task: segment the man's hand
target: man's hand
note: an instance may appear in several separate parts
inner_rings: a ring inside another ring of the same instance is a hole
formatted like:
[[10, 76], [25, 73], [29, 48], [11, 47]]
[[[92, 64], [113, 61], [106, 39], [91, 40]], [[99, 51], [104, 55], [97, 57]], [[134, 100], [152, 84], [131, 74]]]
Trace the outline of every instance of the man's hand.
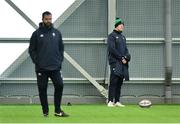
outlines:
[[122, 63], [125, 64], [127, 64], [127, 60], [126, 59], [122, 59]]

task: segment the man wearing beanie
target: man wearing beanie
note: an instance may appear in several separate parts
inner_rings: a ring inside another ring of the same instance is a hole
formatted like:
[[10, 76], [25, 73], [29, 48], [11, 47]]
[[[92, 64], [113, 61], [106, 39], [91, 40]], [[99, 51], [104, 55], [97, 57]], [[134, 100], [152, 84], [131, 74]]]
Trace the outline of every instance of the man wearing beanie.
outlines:
[[111, 32], [108, 36], [108, 49], [109, 53], [108, 56], [111, 73], [110, 76], [110, 80], [108, 96], [108, 107], [116, 107], [114, 106], [121, 107], [125, 107], [120, 101], [121, 91], [121, 87], [123, 83], [123, 80], [129, 80], [128, 64], [130, 60], [130, 55], [126, 45], [126, 39], [122, 32], [124, 28], [124, 23], [121, 18], [116, 18], [115, 23], [115, 28], [112, 33]]

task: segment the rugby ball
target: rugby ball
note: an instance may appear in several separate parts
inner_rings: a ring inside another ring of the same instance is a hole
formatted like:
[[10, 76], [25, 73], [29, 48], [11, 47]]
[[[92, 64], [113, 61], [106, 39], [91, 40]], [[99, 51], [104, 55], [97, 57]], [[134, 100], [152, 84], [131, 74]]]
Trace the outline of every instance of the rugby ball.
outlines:
[[139, 106], [142, 108], [148, 108], [152, 106], [152, 102], [151, 101], [147, 99], [144, 99], [139, 102]]

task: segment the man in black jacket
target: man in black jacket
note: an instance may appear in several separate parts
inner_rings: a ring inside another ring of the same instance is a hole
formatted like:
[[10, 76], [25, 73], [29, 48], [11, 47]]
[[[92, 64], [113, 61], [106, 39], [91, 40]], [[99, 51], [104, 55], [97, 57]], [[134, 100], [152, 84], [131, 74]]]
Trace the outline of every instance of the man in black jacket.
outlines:
[[109, 54], [108, 56], [111, 73], [110, 76], [110, 80], [108, 98], [108, 107], [112, 107], [116, 106], [120, 107], [124, 107], [124, 105], [120, 102], [121, 88], [124, 79], [127, 80], [129, 80], [128, 66], [128, 62], [130, 61], [130, 55], [127, 48], [126, 43], [126, 39], [124, 35], [122, 35], [122, 32], [124, 28], [124, 24], [122, 20], [120, 18], [116, 18], [115, 23], [115, 28], [111, 34], [109, 34], [108, 39], [108, 48]]
[[33, 33], [30, 39], [29, 53], [32, 60], [35, 65], [35, 67], [37, 79], [38, 88], [40, 100], [42, 107], [43, 114], [46, 118], [47, 117], [49, 113], [47, 94], [48, 78], [51, 78], [52, 81], [55, 89], [54, 94], [54, 98], [55, 114], [53, 115], [60, 117], [64, 117], [69, 116], [63, 112], [61, 108], [61, 102], [63, 90], [63, 82], [60, 71], [62, 62], [64, 57], [63, 53], [64, 51], [64, 47], [61, 34], [58, 30], [53, 27], [52, 22], [52, 14], [47, 11], [42, 14], [42, 21], [39, 25], [39, 28], [34, 32]]

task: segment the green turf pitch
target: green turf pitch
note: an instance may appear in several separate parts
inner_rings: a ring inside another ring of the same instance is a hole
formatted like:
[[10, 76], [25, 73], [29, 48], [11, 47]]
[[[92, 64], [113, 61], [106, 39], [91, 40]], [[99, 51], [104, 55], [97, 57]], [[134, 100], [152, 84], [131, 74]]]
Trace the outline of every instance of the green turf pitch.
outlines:
[[70, 117], [66, 118], [62, 118], [56, 117], [53, 115], [54, 107], [53, 105], [50, 106], [50, 110], [49, 117], [47, 118], [43, 117], [41, 112], [41, 108], [40, 105], [0, 105], [0, 123], [65, 123], [63, 122], [70, 123], [180, 123], [180, 105], [154, 105], [150, 108], [149, 109], [141, 108], [136, 105], [128, 105], [127, 104], [125, 108], [114, 107], [116, 108], [109, 108], [105, 105], [104, 104], [100, 105], [81, 105], [63, 106], [63, 110], [69, 114], [70, 114]]

